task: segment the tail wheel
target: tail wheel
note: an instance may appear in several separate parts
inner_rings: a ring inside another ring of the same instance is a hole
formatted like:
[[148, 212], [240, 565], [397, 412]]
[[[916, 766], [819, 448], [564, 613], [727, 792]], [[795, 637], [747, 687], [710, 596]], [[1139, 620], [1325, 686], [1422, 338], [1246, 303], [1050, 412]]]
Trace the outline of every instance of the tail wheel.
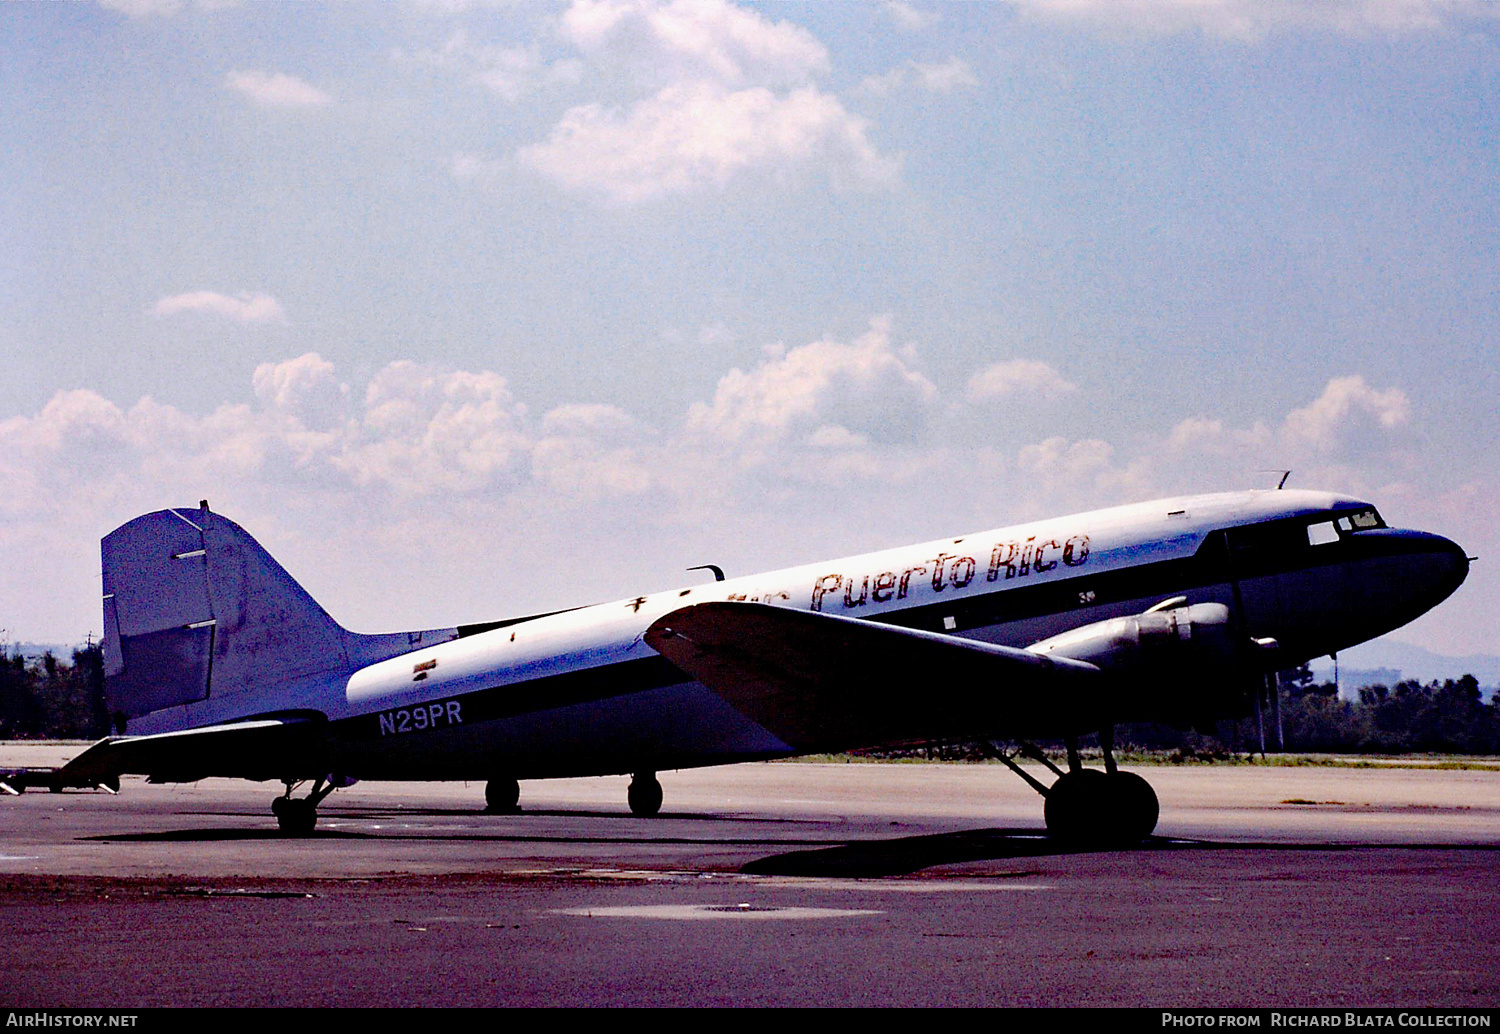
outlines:
[[273, 800], [272, 809], [282, 833], [291, 836], [304, 836], [310, 834], [316, 825], [317, 815], [315, 805], [306, 798], [277, 797]]

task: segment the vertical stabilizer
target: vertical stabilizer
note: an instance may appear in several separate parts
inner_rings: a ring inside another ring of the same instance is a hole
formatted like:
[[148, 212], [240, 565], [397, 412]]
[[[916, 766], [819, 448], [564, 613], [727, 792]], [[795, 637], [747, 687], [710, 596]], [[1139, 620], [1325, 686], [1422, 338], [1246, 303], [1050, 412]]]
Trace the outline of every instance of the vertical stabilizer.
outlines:
[[346, 673], [364, 664], [456, 636], [454, 629], [367, 637], [346, 631], [244, 530], [227, 518], [199, 507], [158, 510], [122, 525], [101, 540], [106, 694], [118, 728], [127, 719], [176, 706], [245, 695], [244, 714], [258, 711], [254, 700], [279, 686], [311, 676]]

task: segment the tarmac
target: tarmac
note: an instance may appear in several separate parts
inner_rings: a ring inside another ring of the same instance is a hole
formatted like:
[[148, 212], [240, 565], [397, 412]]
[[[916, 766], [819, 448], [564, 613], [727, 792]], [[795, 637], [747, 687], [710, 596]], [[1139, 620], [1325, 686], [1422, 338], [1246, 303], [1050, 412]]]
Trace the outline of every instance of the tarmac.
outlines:
[[[268, 806], [280, 786], [229, 780], [158, 786], [127, 777], [119, 793], [30, 791], [0, 802], [0, 1006], [31, 1008], [206, 1006], [1015, 1006], [1496, 1008], [1500, 995], [1500, 772], [1376, 767], [1140, 766], [1163, 803], [1156, 836], [1132, 850], [1062, 851], [1042, 834], [1040, 798], [1000, 765], [781, 763], [662, 773], [664, 813], [648, 820], [627, 813], [624, 777], [523, 782], [520, 814], [485, 815], [481, 784], [363, 783], [326, 799], [312, 837], [281, 838]], [[0, 745], [0, 766], [53, 765], [79, 748]]]

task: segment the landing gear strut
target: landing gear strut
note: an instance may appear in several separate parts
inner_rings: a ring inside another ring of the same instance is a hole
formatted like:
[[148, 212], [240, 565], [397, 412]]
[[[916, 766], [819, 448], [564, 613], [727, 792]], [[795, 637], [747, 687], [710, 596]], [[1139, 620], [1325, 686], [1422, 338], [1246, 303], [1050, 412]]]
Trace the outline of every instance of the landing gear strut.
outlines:
[[317, 821], [316, 806], [341, 784], [336, 781], [327, 782], [319, 777], [307, 797], [298, 799], [291, 796], [293, 790], [302, 780], [284, 780], [286, 787], [285, 795], [274, 798], [271, 807], [281, 832], [289, 836], [306, 836], [312, 832]]
[[627, 799], [632, 814], [642, 817], [648, 817], [658, 814], [663, 798], [663, 792], [654, 772], [638, 772], [633, 777], [627, 792]]
[[1133, 773], [1118, 771], [1113, 752], [1113, 729], [1106, 726], [1099, 734], [1106, 770], [1084, 769], [1078, 751], [1076, 737], [1067, 737], [1068, 772], [1057, 768], [1032, 744], [1022, 743], [1019, 752], [1048, 766], [1058, 778], [1048, 788], [1001, 753], [995, 755], [1045, 797], [1044, 814], [1049, 837], [1067, 845], [1135, 845], [1151, 835], [1159, 818], [1159, 802], [1148, 781]]

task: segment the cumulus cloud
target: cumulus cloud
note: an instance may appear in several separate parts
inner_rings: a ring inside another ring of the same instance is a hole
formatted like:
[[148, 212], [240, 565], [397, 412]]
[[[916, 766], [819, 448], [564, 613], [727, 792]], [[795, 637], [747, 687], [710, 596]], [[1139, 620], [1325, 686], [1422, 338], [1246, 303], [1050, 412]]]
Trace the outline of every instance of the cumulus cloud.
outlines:
[[[1222, 420], [1198, 416], [1183, 419], [1168, 434], [1166, 445], [1173, 454], [1198, 453], [1217, 456], [1227, 456], [1235, 452], [1243, 452], [1274, 447], [1275, 437], [1267, 426], [1259, 421], [1249, 429], [1226, 427]], [[1278, 458], [1272, 453], [1266, 462]]]
[[365, 392], [364, 413], [357, 440], [347, 444], [332, 463], [361, 484], [383, 484], [406, 493], [419, 494], [435, 490], [470, 491], [513, 479], [523, 467], [530, 439], [521, 424], [526, 408], [514, 400], [503, 377], [488, 371], [473, 373], [404, 361], [389, 364], [373, 377]]
[[[560, 15], [554, 39], [575, 48], [577, 56], [548, 63], [541, 57], [543, 43], [486, 47], [457, 33], [440, 49], [393, 55], [399, 60], [464, 71], [512, 102], [534, 88], [541, 78], [566, 78], [571, 84], [606, 83], [612, 99], [568, 106], [545, 136], [497, 160], [464, 149], [450, 164], [455, 177], [467, 180], [489, 179], [498, 170], [519, 167], [570, 190], [610, 203], [630, 204], [724, 188], [732, 181], [755, 177], [783, 186], [811, 175], [824, 178], [837, 189], [881, 189], [899, 179], [901, 157], [883, 154], [871, 137], [868, 123], [815, 81], [830, 70], [828, 51], [807, 29], [722, 0], [577, 0]], [[946, 74], [934, 67], [928, 74], [937, 89]]]
[[261, 293], [241, 292], [235, 296], [209, 291], [195, 291], [164, 297], [156, 302], [151, 311], [158, 316], [170, 316], [184, 312], [201, 312], [249, 323], [280, 322], [285, 318], [283, 307], [274, 297]]
[[1076, 479], [1107, 468], [1114, 453], [1113, 447], [1102, 440], [1094, 439], [1071, 442], [1061, 436], [1053, 436], [1041, 442], [1022, 447], [1017, 458], [1018, 468], [1032, 474], [1048, 474], [1069, 479]]
[[898, 27], [910, 31], [919, 31], [929, 27], [940, 19], [940, 15], [935, 11], [922, 9], [901, 0], [885, 0], [883, 7], [887, 14]]
[[[102, 7], [120, 12], [132, 18], [161, 17], [175, 15], [186, 6], [183, 0], [97, 0]], [[239, 6], [242, 0], [196, 0], [194, 6], [200, 10], [213, 11]]]
[[597, 194], [615, 202], [630, 203], [709, 188], [723, 188], [737, 174], [758, 172], [781, 176], [800, 168], [821, 167], [839, 187], [889, 186], [898, 175], [900, 161], [882, 155], [868, 137], [866, 121], [849, 113], [838, 99], [809, 86], [782, 96], [762, 87], [734, 91], [708, 80], [670, 86], [624, 112], [592, 103], [569, 109], [545, 142], [521, 148], [517, 158], [543, 175], [568, 188]]
[[1412, 421], [1412, 403], [1398, 386], [1383, 390], [1372, 388], [1363, 377], [1354, 375], [1330, 379], [1317, 399], [1286, 414], [1277, 424], [1259, 420], [1246, 428], [1234, 428], [1216, 417], [1193, 416], [1176, 423], [1163, 443], [1174, 456], [1204, 455], [1219, 458], [1239, 457], [1248, 468], [1295, 467], [1302, 471], [1310, 462], [1325, 462], [1336, 456], [1366, 455], [1399, 445], [1398, 435]]
[[864, 440], [889, 442], [913, 440], [938, 396], [937, 388], [890, 345], [890, 321], [883, 317], [872, 321], [869, 331], [850, 344], [826, 339], [788, 350], [774, 345], [760, 366], [749, 373], [734, 368], [720, 380], [711, 403], [694, 403], [688, 414], [688, 429], [733, 442], [765, 445], [797, 435], [821, 448]]
[[181, 0], [99, 0], [102, 7], [120, 12], [132, 18], [139, 18], [170, 15], [178, 12], [183, 5]]
[[[393, 628], [390, 586], [434, 595], [433, 611], [404, 625], [424, 627], [631, 593], [662, 582], [662, 572], [709, 560], [740, 572], [972, 529], [1170, 494], [1274, 484], [1259, 468], [1295, 466], [1294, 485], [1345, 490], [1374, 497], [1430, 500], [1430, 474], [1397, 445], [1417, 418], [1410, 400], [1396, 387], [1373, 387], [1357, 376], [1335, 378], [1301, 405], [1243, 427], [1216, 413], [1188, 417], [1155, 438], [994, 434], [972, 447], [948, 436], [938, 390], [880, 317], [858, 338], [769, 347], [757, 364], [725, 373], [714, 392], [665, 429], [648, 428], [621, 406], [570, 400], [534, 417], [499, 372], [395, 361], [352, 386], [334, 365], [314, 352], [257, 367], [242, 397], [199, 415], [145, 398], [123, 406], [90, 389], [60, 392], [31, 414], [0, 420], [0, 539], [18, 556], [43, 555], [66, 566], [58, 598], [96, 597], [97, 555], [82, 544], [138, 512], [206, 497], [257, 533], [280, 526], [274, 550], [298, 576], [322, 563], [327, 580], [370, 602], [359, 619]], [[1001, 391], [1051, 384], [1055, 375], [1017, 365]], [[559, 567], [559, 557], [609, 556], [610, 564]], [[514, 603], [532, 585], [562, 595]], [[81, 605], [72, 612], [81, 632], [98, 613]], [[477, 583], [470, 601], [454, 602], [452, 587]], [[378, 558], [379, 577], [360, 571], [360, 557]], [[603, 581], [560, 586], [560, 574]], [[283, 550], [288, 537], [305, 542], [300, 555]], [[1424, 486], [1402, 497], [1403, 483]]]
[[1384, 391], [1373, 389], [1360, 375], [1330, 379], [1321, 396], [1309, 405], [1288, 413], [1285, 423], [1286, 436], [1294, 443], [1308, 445], [1320, 451], [1329, 451], [1342, 443], [1360, 439], [1369, 430], [1391, 431], [1410, 422], [1410, 402], [1401, 390], [1393, 387]]
[[930, 93], [947, 94], [961, 88], [977, 86], [978, 80], [968, 63], [960, 58], [954, 57], [946, 62], [938, 64], [921, 63], [911, 60], [883, 75], [866, 78], [861, 84], [860, 91], [877, 95], [883, 95], [910, 88], [920, 89]]
[[796, 84], [829, 70], [828, 50], [805, 29], [784, 21], [773, 22], [756, 12], [719, 0], [675, 0], [666, 4], [649, 0], [576, 0], [561, 19], [561, 34], [584, 53], [596, 57], [611, 51], [628, 56], [636, 69], [655, 81], [709, 77], [727, 84]]
[[1397, 36], [1456, 29], [1467, 21], [1495, 16], [1494, 6], [1478, 0], [1347, 0], [1338, 4], [1319, 0], [1282, 0], [1272, 3], [1254, 0], [1140, 0], [1125, 5], [1114, 0], [1009, 0], [1012, 6], [1027, 16], [1088, 28], [1138, 34], [1171, 34], [1195, 31], [1211, 37], [1241, 42], [1255, 42], [1274, 34], [1298, 32], [1329, 32], [1358, 37]]
[[581, 75], [581, 64], [575, 59], [563, 59], [549, 62], [544, 59], [536, 41], [525, 45], [482, 44], [471, 41], [466, 31], [460, 29], [452, 34], [441, 46], [409, 52], [398, 48], [391, 53], [396, 63], [459, 73], [484, 86], [508, 102], [515, 103], [548, 83], [576, 83]]
[[303, 108], [323, 106], [331, 103], [332, 97], [301, 79], [284, 73], [265, 73], [253, 71], [232, 71], [225, 77], [225, 87], [245, 96], [259, 106], [271, 108]]
[[640, 494], [652, 486], [654, 479], [643, 447], [652, 436], [625, 411], [609, 404], [573, 404], [556, 407], [542, 417], [540, 434], [531, 451], [533, 477], [551, 491], [585, 499]]
[[1076, 391], [1077, 387], [1044, 361], [1031, 359], [1014, 359], [993, 364], [973, 374], [967, 384], [966, 397], [971, 403], [1018, 394], [1031, 397], [1054, 398]]
[[342, 422], [349, 392], [348, 385], [340, 382], [336, 376], [334, 366], [316, 353], [308, 353], [295, 359], [279, 363], [267, 363], [257, 366], [252, 376], [252, 387], [255, 395], [267, 409], [294, 417], [305, 426], [312, 428], [326, 428], [335, 426]]

